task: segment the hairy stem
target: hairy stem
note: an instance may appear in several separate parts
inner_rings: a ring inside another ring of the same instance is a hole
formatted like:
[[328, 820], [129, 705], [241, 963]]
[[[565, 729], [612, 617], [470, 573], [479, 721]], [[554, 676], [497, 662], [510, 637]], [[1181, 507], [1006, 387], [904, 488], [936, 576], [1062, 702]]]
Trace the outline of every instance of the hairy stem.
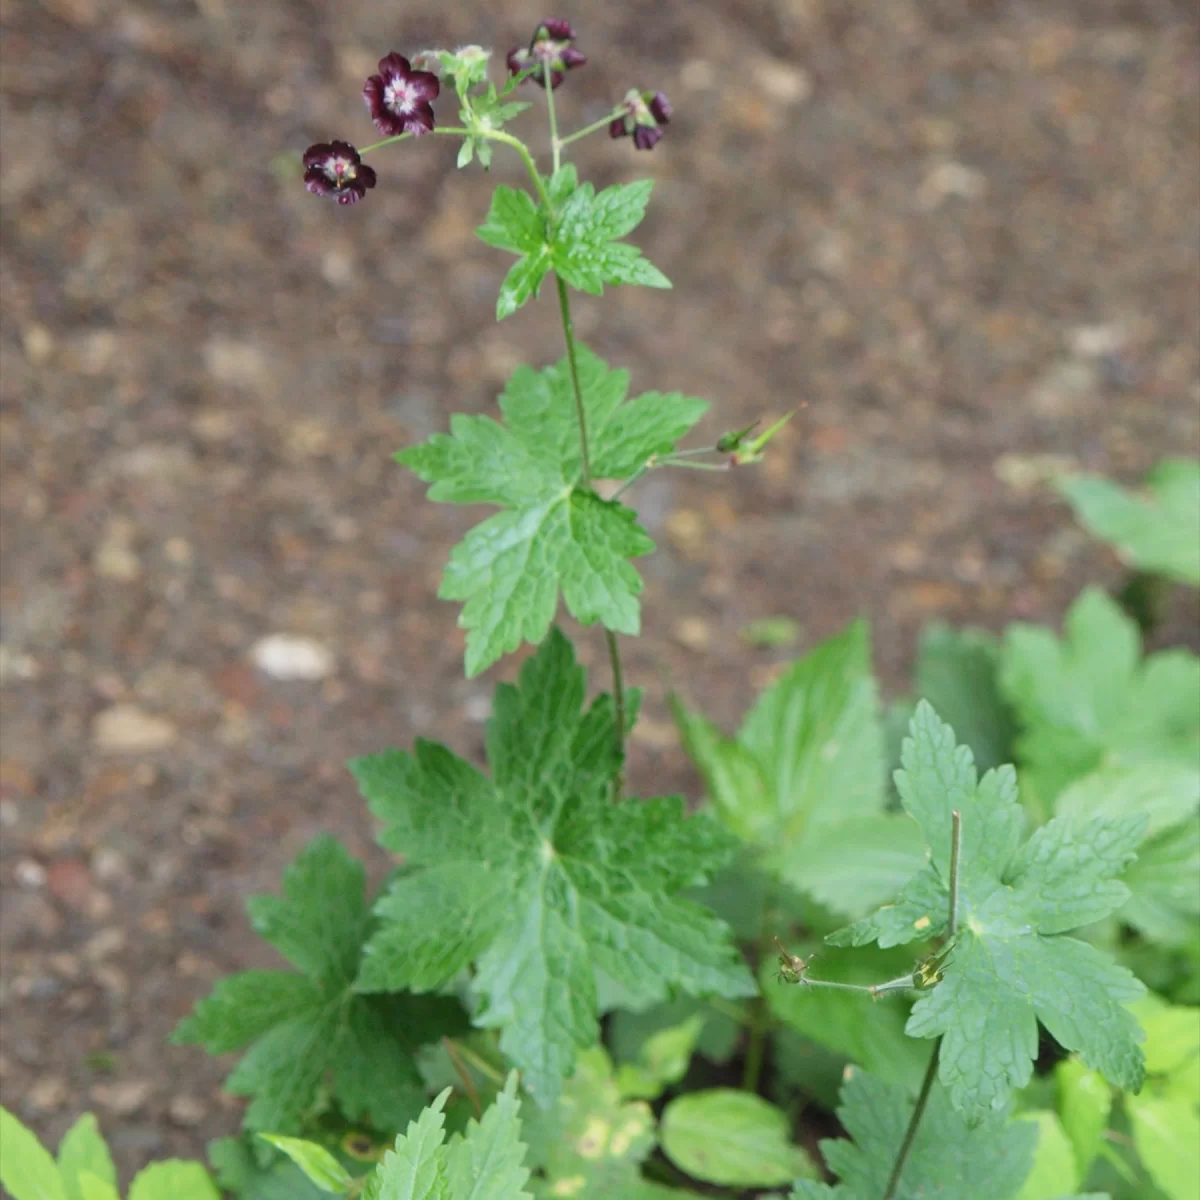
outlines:
[[617, 106], [607, 116], [582, 128], [567, 136], [556, 140], [559, 148], [563, 147], [599, 130], [608, 128], [612, 121], [623, 111], [623, 107]]
[[894, 1200], [902, 1171], [909, 1154], [927, 1103], [937, 1072], [941, 1042], [939, 1037], [933, 1048], [928, 1066], [905, 1134], [889, 1177], [883, 1200]]
[[[548, 211], [551, 207], [549, 196], [544, 181], [529, 150], [521, 140], [505, 132], [496, 130], [474, 129], [458, 126], [436, 127], [432, 132], [436, 135], [465, 136], [474, 136], [506, 145], [515, 150], [521, 158], [540, 200], [546, 205]], [[410, 132], [386, 138], [359, 149], [360, 156], [399, 142], [411, 139], [413, 136]]]
[[[564, 280], [556, 274], [555, 278], [559, 301], [560, 313], [567, 353], [569, 372], [577, 417], [581, 458], [581, 483], [586, 490], [592, 488], [592, 478], [586, 414], [579, 374], [576, 347], [568, 288]], [[614, 701], [614, 740], [618, 763], [623, 763], [625, 742], [625, 699], [620, 651], [615, 632], [606, 628], [605, 633], [613, 679]], [[619, 766], [613, 782], [612, 797], [614, 804], [622, 798], [624, 790], [623, 769]]]
[[567, 352], [569, 371], [577, 417], [581, 457], [581, 481], [584, 487], [590, 489], [592, 484], [589, 445], [585, 410], [578, 370], [576, 347], [567, 284], [556, 274], [556, 285], [559, 299], [560, 313]]
[[560, 167], [561, 155], [561, 144], [558, 138], [556, 112], [553, 89], [548, 79], [544, 90], [547, 103], [547, 110], [551, 147], [553, 172], [557, 173]]
[[[916, 1136], [938, 1069], [941, 1041], [940, 1036], [934, 1045], [919, 1094], [890, 1174], [883, 1200], [894, 1200], [902, 1172]], [[962, 834], [962, 824], [961, 813], [955, 809], [952, 813], [952, 841], [949, 874], [949, 899], [948, 936], [953, 937], [957, 933], [959, 901], [959, 874]]]

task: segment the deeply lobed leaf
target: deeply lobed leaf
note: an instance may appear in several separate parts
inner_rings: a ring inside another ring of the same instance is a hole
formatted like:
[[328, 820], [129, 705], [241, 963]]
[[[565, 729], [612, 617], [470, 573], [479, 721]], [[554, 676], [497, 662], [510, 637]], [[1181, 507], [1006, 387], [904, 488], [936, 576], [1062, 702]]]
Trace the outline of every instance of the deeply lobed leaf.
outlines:
[[906, 1029], [911, 1036], [943, 1038], [938, 1075], [956, 1108], [975, 1123], [1005, 1104], [1010, 1090], [1028, 1082], [1036, 1053], [1038, 1019], [1058, 1041], [1118, 1085], [1136, 1091], [1144, 1075], [1137, 1022], [1122, 1005], [1144, 991], [1135, 978], [1087, 944], [1061, 935], [1118, 909], [1129, 893], [1116, 878], [1131, 861], [1146, 824], [1140, 817], [1077, 823], [1058, 819], [1020, 845], [1022, 813], [1011, 768], [1000, 768], [977, 780], [971, 755], [925, 701], [915, 712], [896, 782], [906, 810], [918, 821], [930, 844], [931, 864], [916, 876], [895, 904], [829, 938], [837, 945], [861, 945], [875, 939], [884, 947], [940, 934], [947, 927], [952, 810], [962, 813], [962, 844], [959, 868], [959, 930], [946, 955], [943, 980], [916, 1002]]
[[519, 686], [498, 686], [487, 741], [494, 776], [490, 781], [439, 747], [420, 745], [415, 756], [389, 752], [350, 764], [373, 811], [386, 825], [381, 841], [406, 857], [408, 869], [394, 880], [377, 910], [381, 926], [366, 947], [357, 985], [363, 991], [434, 988], [474, 961], [477, 1025], [502, 1028], [500, 1047], [523, 1072], [525, 1087], [544, 1104], [555, 1098], [579, 1051], [596, 1042], [597, 1027], [596, 971], [601, 970], [644, 1003], [664, 998], [671, 989], [735, 997], [755, 990], [723, 924], [676, 893], [706, 877], [733, 851], [733, 841], [706, 817], [688, 817], [678, 797], [609, 804], [609, 785], [620, 764], [614, 751], [612, 701], [603, 696], [584, 708], [585, 678], [565, 637], [555, 631], [522, 669]]
[[[553, 620], [560, 592], [570, 613], [585, 626], [598, 622], [618, 632], [639, 632], [641, 581], [630, 560], [654, 549], [631, 510], [583, 488], [577, 413], [569, 364], [566, 359], [540, 372], [522, 366], [515, 371], [499, 401], [503, 422], [482, 416], [455, 415], [449, 435], [441, 434], [396, 456], [430, 485], [430, 497], [454, 503], [488, 503], [505, 510], [476, 526], [452, 552], [439, 595], [465, 602], [459, 623], [468, 630], [466, 668], [471, 677], [524, 642], [541, 642]], [[699, 420], [707, 404], [680, 394], [648, 393], [627, 402], [628, 373], [610, 370], [603, 361], [579, 344], [577, 363], [594, 478], [631, 475], [653, 455], [667, 452]]]
[[[1017, 1194], [1033, 1163], [1038, 1129], [1028, 1122], [1009, 1122], [1005, 1114], [994, 1114], [972, 1127], [956, 1109], [944, 1088], [935, 1084], [895, 1193], [896, 1200], [1009, 1200]], [[912, 1094], [899, 1085], [887, 1084], [859, 1070], [851, 1071], [843, 1088], [837, 1115], [853, 1140], [822, 1140], [821, 1149], [828, 1166], [841, 1180], [836, 1187], [798, 1182], [791, 1200], [874, 1200], [883, 1195], [913, 1108]]]
[[363, 869], [334, 838], [316, 838], [285, 874], [283, 897], [256, 897], [249, 905], [259, 931], [305, 973], [246, 971], [221, 980], [171, 1035], [175, 1043], [203, 1045], [213, 1055], [250, 1046], [225, 1084], [229, 1092], [253, 1098], [245, 1114], [245, 1128], [287, 1135], [298, 1132], [320, 1089], [328, 1083], [343, 1112], [352, 1120], [372, 1120], [384, 1127], [400, 1125], [422, 1107], [424, 1091], [411, 1054], [418, 1044], [462, 1027], [462, 1009], [448, 1000], [432, 1015], [424, 1001], [410, 996], [369, 997], [356, 995], [351, 988], [373, 920], [365, 900]]

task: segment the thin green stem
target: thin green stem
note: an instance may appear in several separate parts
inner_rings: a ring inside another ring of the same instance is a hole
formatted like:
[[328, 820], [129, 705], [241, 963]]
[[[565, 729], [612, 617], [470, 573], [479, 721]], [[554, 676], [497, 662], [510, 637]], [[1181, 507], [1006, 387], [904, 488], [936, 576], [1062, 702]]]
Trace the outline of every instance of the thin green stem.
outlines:
[[552, 158], [553, 173], [557, 173], [560, 167], [561, 155], [561, 144], [558, 138], [556, 112], [554, 97], [554, 90], [552, 86], [546, 86], [544, 90], [546, 98]]
[[[933, 1048], [919, 1094], [890, 1174], [886, 1189], [882, 1200], [894, 1200], [901, 1175], [916, 1136], [938, 1070], [941, 1042], [940, 1036]], [[962, 837], [962, 820], [960, 811], [954, 810], [952, 814], [952, 840], [949, 870], [949, 888], [948, 937], [953, 937], [957, 933], [959, 913], [960, 864]]]
[[561, 319], [567, 351], [570, 378], [577, 417], [581, 457], [581, 482], [585, 488], [590, 489], [592, 484], [588, 435], [585, 410], [578, 368], [576, 347], [567, 286], [564, 280], [556, 274], [556, 284], [559, 301]]
[[[593, 488], [586, 414], [578, 367], [577, 352], [568, 288], [564, 280], [556, 273], [555, 277], [573, 395], [577, 418], [581, 458], [581, 483], [586, 490]], [[619, 646], [615, 634], [606, 628], [605, 633], [613, 678], [614, 698], [614, 740], [618, 763], [623, 762], [625, 741], [625, 701], [622, 670]], [[613, 803], [618, 802], [623, 796], [623, 770], [619, 768], [613, 780]]]
[[[767, 1037], [771, 1024], [771, 1017], [764, 992], [760, 988], [748, 1006], [750, 1018], [746, 1057], [743, 1073], [742, 1089], [750, 1093], [756, 1093], [759, 1085]], [[763, 893], [759, 916], [758, 957], [760, 962], [770, 955], [770, 928], [775, 918], [775, 889], [769, 885]]]
[[888, 1180], [883, 1200], [894, 1200], [902, 1171], [910, 1151], [930, 1095], [937, 1073], [941, 1041], [939, 1037], [933, 1048], [928, 1066], [905, 1134]]
[[657, 466], [699, 470], [704, 471], [726, 471], [730, 469], [729, 463], [722, 463], [718, 464], [697, 462], [688, 460], [680, 461], [670, 457], [662, 457], [653, 465]]
[[[495, 130], [475, 129], [458, 126], [444, 126], [433, 129], [434, 135], [467, 136], [474, 136], [501, 143], [515, 150], [521, 158], [523, 163], [539, 197], [549, 210], [551, 206], [550, 199], [543, 179], [529, 150], [521, 140], [503, 131]], [[387, 138], [359, 149], [360, 156], [395, 143], [410, 139], [414, 136], [410, 132]]]
[[654, 464], [652, 461], [648, 460], [629, 478], [617, 489], [609, 499], [615, 501], [622, 495], [648, 472]]
[[[608, 650], [613, 683], [614, 705], [614, 740], [619, 756], [624, 754], [626, 718], [625, 694], [623, 683], [623, 672], [619, 646], [616, 633], [605, 627], [605, 637]], [[612, 788], [612, 797], [614, 804], [622, 798], [624, 790], [624, 771], [623, 760], [619, 757], [617, 771], [614, 777]]]
[[567, 136], [557, 140], [557, 146], [561, 148], [601, 129], [607, 128], [615, 118], [623, 111], [623, 107], [617, 107], [607, 116], [582, 128]]
[[959, 915], [959, 875], [962, 834], [962, 822], [961, 813], [955, 809], [952, 813], [952, 843], [950, 864], [949, 897], [948, 938], [952, 938], [957, 934]]

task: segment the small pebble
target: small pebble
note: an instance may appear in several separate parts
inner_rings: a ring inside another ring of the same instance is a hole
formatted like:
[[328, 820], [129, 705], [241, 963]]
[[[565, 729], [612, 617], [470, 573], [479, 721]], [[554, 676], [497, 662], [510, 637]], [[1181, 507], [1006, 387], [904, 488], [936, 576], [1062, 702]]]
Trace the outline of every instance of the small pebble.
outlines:
[[203, 1102], [195, 1096], [185, 1093], [174, 1096], [171, 1100], [168, 1107], [168, 1116], [173, 1123], [182, 1127], [191, 1127], [200, 1124], [205, 1118], [207, 1114], [207, 1109]]
[[110, 1083], [98, 1083], [91, 1088], [91, 1097], [99, 1107], [118, 1116], [131, 1116], [146, 1104], [154, 1088], [150, 1081], [136, 1079]]
[[148, 753], [166, 748], [176, 740], [178, 729], [171, 721], [147, 713], [134, 704], [116, 704], [100, 712], [93, 721], [92, 736], [93, 745], [105, 753]]
[[334, 670], [334, 657], [327, 647], [311, 638], [286, 634], [272, 634], [256, 642], [251, 651], [252, 662], [265, 674], [274, 679], [285, 681], [316, 681], [328, 677]]

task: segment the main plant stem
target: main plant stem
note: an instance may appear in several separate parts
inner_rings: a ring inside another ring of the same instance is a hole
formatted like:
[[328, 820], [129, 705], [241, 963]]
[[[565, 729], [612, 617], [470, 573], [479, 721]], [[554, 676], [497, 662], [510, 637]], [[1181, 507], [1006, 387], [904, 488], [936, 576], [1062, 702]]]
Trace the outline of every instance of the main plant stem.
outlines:
[[[935, 1043], [925, 1075], [911, 1116], [889, 1177], [883, 1200], [894, 1200], [903, 1169], [911, 1150], [937, 1074], [941, 1042], [940, 1036]], [[952, 813], [952, 842], [950, 864], [949, 895], [949, 911], [947, 931], [948, 940], [953, 938], [957, 932], [959, 899], [959, 870], [961, 850], [961, 813], [955, 809]]]
[[[567, 353], [569, 373], [576, 412], [580, 442], [581, 464], [581, 482], [586, 489], [592, 488], [592, 479], [586, 414], [578, 369], [577, 354], [567, 284], [556, 273], [555, 278], [559, 301], [560, 313]], [[613, 678], [614, 710], [614, 738], [618, 767], [613, 783], [612, 796], [614, 803], [622, 799], [624, 787], [623, 768], [626, 716], [623, 676], [619, 645], [616, 634], [606, 627], [605, 634]]]

